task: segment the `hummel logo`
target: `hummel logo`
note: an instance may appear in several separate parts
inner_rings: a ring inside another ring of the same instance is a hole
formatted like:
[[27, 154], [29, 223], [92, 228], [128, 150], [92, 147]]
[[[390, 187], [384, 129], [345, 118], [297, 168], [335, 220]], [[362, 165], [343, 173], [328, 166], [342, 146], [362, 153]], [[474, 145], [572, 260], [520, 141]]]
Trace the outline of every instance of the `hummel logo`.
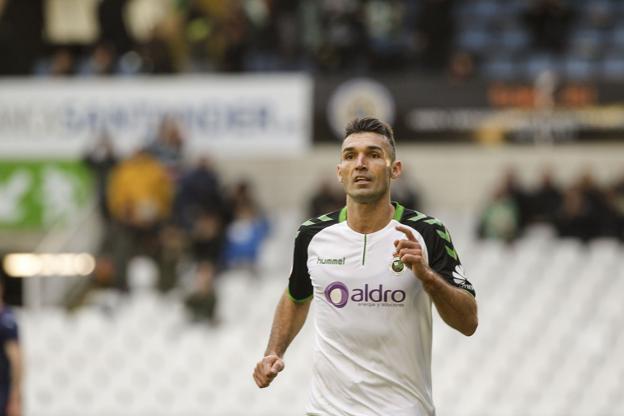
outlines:
[[337, 259], [333, 258], [325, 258], [325, 259], [318, 257], [317, 260], [317, 264], [339, 265], [344, 265], [345, 263], [345, 257]]

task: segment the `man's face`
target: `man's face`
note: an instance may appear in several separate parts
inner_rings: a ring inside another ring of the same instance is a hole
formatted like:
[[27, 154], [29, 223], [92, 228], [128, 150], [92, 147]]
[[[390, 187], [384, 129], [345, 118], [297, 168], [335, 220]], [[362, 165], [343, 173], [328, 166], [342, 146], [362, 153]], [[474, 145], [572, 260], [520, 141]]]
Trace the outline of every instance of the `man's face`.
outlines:
[[341, 160], [337, 168], [337, 175], [344, 188], [347, 195], [358, 203], [370, 203], [375, 202], [389, 193], [390, 181], [398, 177], [401, 171], [401, 161], [391, 161], [391, 145], [385, 137], [376, 133], [366, 132], [352, 134], [343, 141], [341, 152]]

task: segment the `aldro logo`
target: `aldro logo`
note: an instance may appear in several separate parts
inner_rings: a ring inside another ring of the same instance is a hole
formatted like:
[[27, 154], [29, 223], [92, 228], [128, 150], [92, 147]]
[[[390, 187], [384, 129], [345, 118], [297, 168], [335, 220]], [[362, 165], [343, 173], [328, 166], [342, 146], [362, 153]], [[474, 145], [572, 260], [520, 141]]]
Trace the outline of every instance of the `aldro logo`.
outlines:
[[403, 307], [406, 296], [406, 292], [399, 289], [395, 290], [384, 288], [383, 283], [376, 286], [366, 284], [362, 287], [355, 288], [351, 290], [342, 282], [336, 281], [327, 285], [324, 292], [326, 300], [331, 304], [337, 308], [343, 308], [350, 302], [357, 303], [358, 306], [379, 307]]

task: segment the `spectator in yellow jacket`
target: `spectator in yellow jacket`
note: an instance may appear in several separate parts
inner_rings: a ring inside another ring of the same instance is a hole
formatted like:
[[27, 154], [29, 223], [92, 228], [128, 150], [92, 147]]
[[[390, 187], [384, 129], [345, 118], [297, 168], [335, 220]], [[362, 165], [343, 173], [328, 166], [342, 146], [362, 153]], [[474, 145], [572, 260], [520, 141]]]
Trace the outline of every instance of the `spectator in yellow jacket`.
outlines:
[[147, 152], [141, 149], [128, 159], [118, 165], [111, 173], [107, 191], [108, 205], [114, 225], [112, 251], [117, 287], [123, 290], [127, 289], [126, 269], [129, 260], [135, 256], [142, 255], [152, 257], [159, 267], [159, 289], [168, 290], [175, 286], [174, 264], [175, 258], [166, 254], [163, 245], [162, 232], [171, 212], [174, 190], [174, 184], [165, 167]]

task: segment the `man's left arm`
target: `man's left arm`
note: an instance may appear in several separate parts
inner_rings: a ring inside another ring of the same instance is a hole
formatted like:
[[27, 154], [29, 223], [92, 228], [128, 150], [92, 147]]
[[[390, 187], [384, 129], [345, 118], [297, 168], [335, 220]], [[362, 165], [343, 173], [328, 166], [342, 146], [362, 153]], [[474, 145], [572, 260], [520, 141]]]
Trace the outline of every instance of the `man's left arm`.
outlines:
[[419, 271], [415, 272], [422, 283], [425, 290], [430, 296], [438, 311], [442, 319], [450, 326], [465, 335], [470, 336], [475, 332], [478, 325], [477, 304], [473, 295], [463, 289], [457, 288], [450, 285], [439, 275], [432, 270], [427, 266], [422, 266]]
[[[465, 285], [469, 285], [466, 290], [452, 285], [438, 273], [431, 269], [425, 259], [421, 245], [414, 236], [411, 229], [402, 225], [395, 228], [404, 233], [407, 239], [395, 241], [396, 254], [403, 263], [409, 266], [415, 275], [422, 283], [424, 289], [429, 295], [445, 323], [467, 336], [473, 335], [478, 325], [477, 303], [475, 297], [468, 290], [472, 290], [472, 286], [460, 274], [456, 275]], [[457, 262], [458, 269], [454, 273], [461, 272], [461, 265]]]

